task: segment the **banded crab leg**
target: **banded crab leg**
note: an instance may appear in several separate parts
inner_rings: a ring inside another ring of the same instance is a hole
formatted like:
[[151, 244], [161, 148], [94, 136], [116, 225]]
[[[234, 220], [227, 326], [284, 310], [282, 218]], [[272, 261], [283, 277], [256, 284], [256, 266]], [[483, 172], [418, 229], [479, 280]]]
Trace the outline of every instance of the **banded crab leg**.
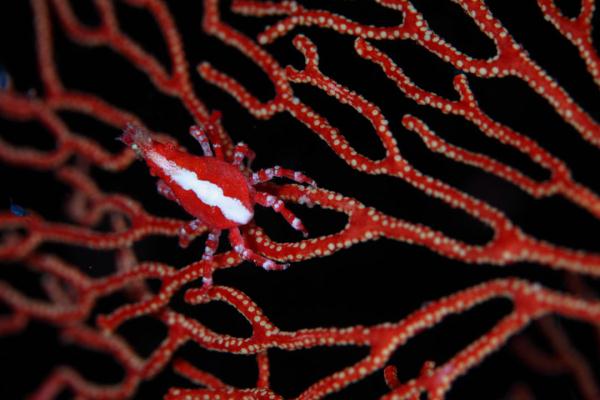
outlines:
[[229, 229], [229, 238], [232, 246], [237, 253], [245, 260], [247, 260], [261, 267], [266, 270], [284, 270], [288, 268], [290, 264], [279, 264], [256, 253], [247, 247], [244, 239], [238, 227]]
[[159, 179], [156, 184], [156, 188], [159, 194], [163, 196], [167, 199], [179, 203], [178, 199], [177, 198], [174, 194], [171, 188], [161, 179]]
[[203, 150], [204, 156], [209, 157], [214, 157], [220, 160], [224, 160], [223, 152], [220, 144], [216, 143], [211, 143], [206, 132], [210, 130], [214, 132], [215, 126], [215, 121], [220, 117], [220, 113], [216, 112], [211, 115], [209, 122], [203, 125], [194, 125], [190, 127], [190, 135], [196, 139], [201, 146]]
[[190, 135], [199, 143], [202, 148], [205, 157], [214, 157], [208, 137], [206, 134], [205, 129], [201, 127], [196, 125], [192, 125], [189, 130]]
[[221, 231], [220, 229], [212, 229], [209, 233], [206, 241], [205, 248], [203, 256], [203, 260], [212, 260], [213, 257], [218, 248], [220, 239]]
[[[187, 247], [194, 236], [202, 226], [200, 219], [196, 219], [185, 224], [180, 228], [179, 235], [179, 245], [184, 248]], [[211, 229], [206, 240], [204, 253], [202, 257], [203, 260], [212, 260], [215, 253], [218, 248], [221, 233], [221, 229]]]
[[232, 164], [240, 168], [241, 169], [244, 158], [248, 159], [248, 169], [255, 158], [255, 153], [244, 143], [238, 143], [234, 149], [234, 158]]
[[286, 207], [284, 202], [275, 196], [262, 192], [256, 192], [255, 197], [255, 202], [265, 207], [269, 207], [278, 213], [282, 215], [285, 220], [295, 229], [301, 232], [305, 238], [308, 236], [308, 232], [304, 226], [301, 220], [297, 217]]
[[275, 166], [271, 168], [262, 169], [258, 171], [253, 173], [250, 178], [253, 185], [266, 182], [275, 178], [286, 178], [298, 183], [307, 184], [314, 187], [316, 186], [316, 182], [312, 179], [305, 175], [300, 172], [288, 169], [283, 168], [279, 166]]
[[202, 222], [198, 219], [195, 219], [191, 221], [182, 225], [178, 233], [180, 247], [185, 248], [187, 247], [195, 235], [199, 230], [202, 226]]

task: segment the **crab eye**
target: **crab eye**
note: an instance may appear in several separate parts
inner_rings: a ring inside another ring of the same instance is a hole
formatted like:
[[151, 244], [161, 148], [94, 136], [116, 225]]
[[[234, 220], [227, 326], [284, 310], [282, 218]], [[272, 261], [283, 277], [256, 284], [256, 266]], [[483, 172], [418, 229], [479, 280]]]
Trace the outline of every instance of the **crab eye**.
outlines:
[[136, 143], [132, 143], [130, 146], [131, 149], [135, 152], [137, 157], [139, 158], [143, 158], [143, 154], [140, 148]]

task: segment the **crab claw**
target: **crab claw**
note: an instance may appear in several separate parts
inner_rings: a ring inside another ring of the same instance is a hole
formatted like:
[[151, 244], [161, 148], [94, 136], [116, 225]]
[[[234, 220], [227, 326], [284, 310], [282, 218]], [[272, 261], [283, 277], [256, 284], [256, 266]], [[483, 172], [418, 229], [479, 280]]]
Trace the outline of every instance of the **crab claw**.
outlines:
[[116, 138], [129, 146], [136, 151], [145, 149], [152, 144], [152, 139], [150, 135], [147, 130], [140, 126], [130, 122], [125, 127], [121, 136]]

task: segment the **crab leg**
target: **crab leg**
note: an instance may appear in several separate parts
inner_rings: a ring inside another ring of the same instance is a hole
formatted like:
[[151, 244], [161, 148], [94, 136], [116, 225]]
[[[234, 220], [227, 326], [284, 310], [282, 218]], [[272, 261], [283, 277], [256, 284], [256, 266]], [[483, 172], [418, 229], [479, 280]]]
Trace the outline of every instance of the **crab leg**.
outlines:
[[300, 172], [288, 169], [282, 168], [279, 166], [275, 166], [271, 168], [262, 169], [252, 174], [251, 179], [251, 183], [254, 184], [262, 183], [270, 180], [274, 178], [278, 178], [282, 177], [287, 178], [298, 183], [302, 183], [307, 184], [311, 186], [316, 186], [316, 182], [312, 179], [308, 177]]
[[244, 159], [244, 158], [248, 159], [248, 168], [255, 158], [255, 153], [244, 143], [238, 143], [234, 149], [234, 158], [232, 164], [240, 168]]
[[290, 264], [280, 264], [257, 254], [246, 246], [245, 241], [241, 234], [241, 233], [238, 227], [229, 229], [229, 238], [232, 246], [237, 253], [245, 260], [250, 261], [266, 270], [285, 270]]
[[218, 247], [221, 233], [221, 229], [212, 229], [209, 234], [206, 241], [205, 248], [203, 256], [203, 260], [211, 260], [216, 251]]
[[179, 238], [179, 243], [180, 247], [185, 248], [187, 247], [194, 236], [202, 225], [202, 223], [199, 219], [195, 219], [182, 225], [180, 229], [178, 234]]
[[308, 232], [304, 226], [301, 220], [292, 213], [285, 205], [283, 201], [272, 195], [262, 192], [257, 192], [255, 196], [255, 201], [259, 204], [265, 207], [269, 207], [283, 216], [284, 219], [295, 229], [301, 232], [305, 238], [308, 236]]
[[203, 150], [204, 156], [209, 157], [213, 157], [213, 152], [211, 148], [209, 140], [205, 132], [205, 129], [200, 127], [196, 125], [191, 126], [189, 131], [190, 135], [194, 137], [198, 142], [201, 146]]
[[156, 186], [158, 193], [165, 197], [167, 199], [179, 203], [178, 199], [177, 198], [174, 194], [170, 187], [161, 179], [159, 179], [156, 184]]

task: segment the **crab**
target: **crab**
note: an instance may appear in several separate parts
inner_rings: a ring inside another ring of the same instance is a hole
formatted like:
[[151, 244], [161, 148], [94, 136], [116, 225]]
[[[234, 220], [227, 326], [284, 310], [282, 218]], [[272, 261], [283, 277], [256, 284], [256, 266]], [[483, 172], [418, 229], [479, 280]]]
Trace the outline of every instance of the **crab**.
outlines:
[[[200, 126], [191, 126], [189, 133], [200, 143], [204, 156], [190, 154], [173, 142], [160, 141], [154, 138], [143, 128], [130, 122], [125, 128], [120, 140], [130, 147], [139, 157], [145, 161], [152, 175], [158, 177], [156, 189], [159, 193], [168, 199], [174, 201], [195, 218], [188, 223], [183, 224], [179, 232], [179, 242], [182, 247], [186, 247], [197, 232], [203, 227], [207, 227], [209, 231], [202, 259], [211, 261], [217, 249], [222, 231], [227, 230], [231, 246], [241, 257], [267, 270], [284, 270], [289, 264], [281, 264], [259, 255], [247, 246], [240, 228], [253, 221], [255, 204], [271, 208], [278, 213], [295, 229], [299, 231], [306, 237], [308, 234], [301, 220], [288, 209], [282, 200], [273, 195], [257, 190], [256, 185], [269, 181], [274, 178], [287, 178], [298, 183], [316, 186], [315, 181], [299, 172], [276, 166], [252, 172], [249, 167], [255, 156], [253, 151], [244, 143], [237, 144], [234, 149], [233, 161], [229, 162], [225, 158], [220, 145], [210, 143], [206, 131], [212, 125]], [[248, 161], [246, 166], [244, 159]]]

